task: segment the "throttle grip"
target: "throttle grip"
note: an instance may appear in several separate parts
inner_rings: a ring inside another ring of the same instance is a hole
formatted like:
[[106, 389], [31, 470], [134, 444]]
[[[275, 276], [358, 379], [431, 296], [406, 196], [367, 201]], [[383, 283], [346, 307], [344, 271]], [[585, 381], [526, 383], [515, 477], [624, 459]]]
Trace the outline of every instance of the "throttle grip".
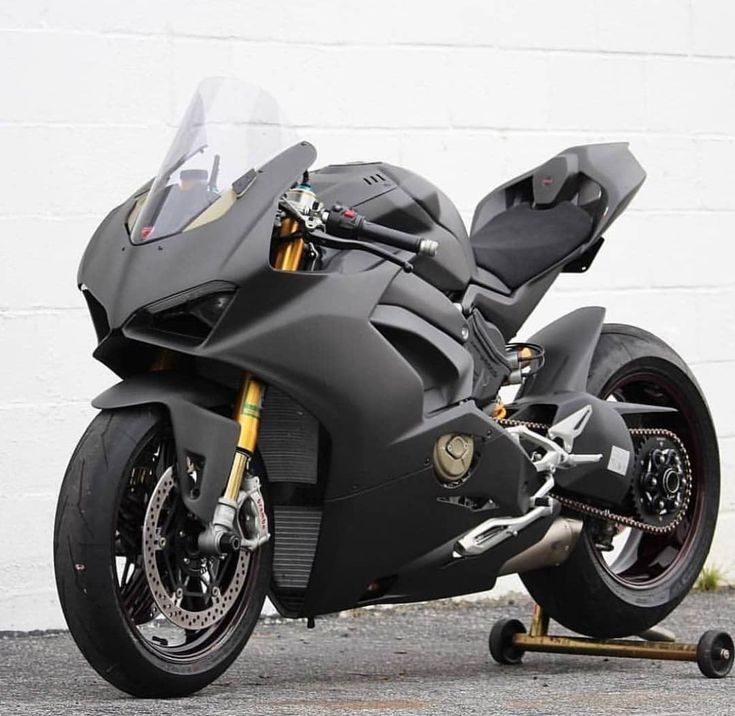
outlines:
[[410, 233], [384, 226], [370, 221], [350, 208], [344, 208], [336, 204], [326, 215], [325, 226], [328, 233], [341, 238], [371, 240], [420, 255], [434, 257], [438, 249], [438, 243], [433, 240], [415, 236]]

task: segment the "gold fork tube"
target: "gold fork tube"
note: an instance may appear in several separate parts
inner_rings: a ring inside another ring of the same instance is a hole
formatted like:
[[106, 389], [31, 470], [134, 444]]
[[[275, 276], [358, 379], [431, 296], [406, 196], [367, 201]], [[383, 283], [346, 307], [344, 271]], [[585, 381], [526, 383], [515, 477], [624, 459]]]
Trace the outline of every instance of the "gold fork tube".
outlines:
[[264, 386], [261, 382], [253, 378], [250, 374], [246, 374], [237, 402], [235, 418], [240, 426], [240, 433], [236, 452], [225, 492], [225, 497], [230, 500], [237, 501], [243, 478], [256, 448]]
[[238, 400], [238, 411], [236, 419], [240, 426], [240, 434], [238, 442], [238, 449], [252, 455], [256, 449], [261, 409], [264, 390], [264, 385], [247, 373]]
[[[284, 241], [280, 246], [276, 254], [275, 267], [280, 270], [287, 271], [296, 271], [299, 267], [303, 253], [304, 243], [303, 239], [299, 238], [288, 241]], [[283, 220], [280, 233], [281, 237], [284, 238], [297, 232], [299, 228], [298, 223], [293, 219], [288, 217]]]
[[224, 497], [229, 500], [236, 502], [238, 497], [244, 476], [250, 461], [250, 455], [243, 452], [236, 450]]
[[[238, 445], [225, 492], [225, 498], [234, 501], [238, 498], [243, 479], [257, 445], [261, 408], [265, 389], [265, 385], [248, 373], [245, 375], [235, 408], [235, 418], [241, 427]], [[304, 247], [304, 239], [299, 238], [281, 243], [276, 255], [275, 268], [285, 271], [297, 271], [300, 265]], [[284, 218], [280, 233], [284, 238], [298, 231], [299, 225], [294, 219]]]

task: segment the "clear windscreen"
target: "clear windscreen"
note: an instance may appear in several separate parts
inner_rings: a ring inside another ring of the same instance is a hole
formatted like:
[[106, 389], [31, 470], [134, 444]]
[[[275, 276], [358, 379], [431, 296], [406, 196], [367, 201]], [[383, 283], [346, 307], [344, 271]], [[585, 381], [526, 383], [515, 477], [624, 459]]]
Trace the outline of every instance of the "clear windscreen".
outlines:
[[252, 85], [232, 79], [210, 78], [202, 81], [189, 104], [172, 144], [148, 193], [138, 207], [132, 224], [131, 239], [135, 244], [177, 234], [208, 223], [220, 217], [235, 203], [238, 196], [232, 185], [297, 141], [295, 135], [288, 129], [276, 101], [266, 92]]

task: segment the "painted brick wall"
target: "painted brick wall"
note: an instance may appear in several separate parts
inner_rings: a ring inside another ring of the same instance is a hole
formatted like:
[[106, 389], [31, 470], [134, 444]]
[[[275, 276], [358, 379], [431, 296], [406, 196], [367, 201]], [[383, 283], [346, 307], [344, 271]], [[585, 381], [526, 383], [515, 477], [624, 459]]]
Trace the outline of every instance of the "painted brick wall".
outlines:
[[93, 333], [74, 280], [77, 264], [87, 239], [107, 210], [155, 172], [182, 106], [200, 77], [218, 74], [242, 76], [271, 90], [320, 151], [319, 163], [377, 158], [408, 166], [444, 187], [468, 221], [475, 203], [494, 186], [573, 144], [626, 139], [650, 175], [629, 212], [609, 232], [605, 247], [589, 274], [563, 276], [526, 328], [530, 330], [575, 307], [594, 303], [609, 306], [609, 320], [634, 323], [658, 333], [690, 361], [708, 396], [719, 431], [725, 485], [714, 561], [735, 568], [729, 542], [735, 533], [735, 408], [734, 240], [735, 194], [731, 181], [735, 158], [735, 5], [724, 0], [571, 0], [561, 3], [533, 0], [456, 0], [450, 4], [414, 0], [271, 3], [236, 0], [128, 0], [124, 2], [28, 0], [0, 4], [0, 346], [0, 630], [63, 626], [54, 590], [51, 563], [52, 521], [57, 490], [72, 448], [93, 413], [87, 401], [114, 378], [91, 359]]

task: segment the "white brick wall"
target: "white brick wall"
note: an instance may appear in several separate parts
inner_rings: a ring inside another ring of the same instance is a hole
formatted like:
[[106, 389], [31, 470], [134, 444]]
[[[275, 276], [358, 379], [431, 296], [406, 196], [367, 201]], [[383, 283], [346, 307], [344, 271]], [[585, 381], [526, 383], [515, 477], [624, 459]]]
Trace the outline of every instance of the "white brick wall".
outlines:
[[735, 570], [729, 539], [735, 534], [734, 299], [735, 133], [735, 5], [724, 0], [590, 0], [457, 0], [445, 6], [416, 0], [262, 3], [239, 0], [175, 1], [26, 0], [0, 3], [0, 301], [0, 574], [0, 630], [63, 626], [52, 582], [51, 545], [55, 497], [70, 452], [93, 412], [87, 401], [114, 378], [91, 359], [93, 333], [74, 283], [76, 266], [87, 239], [107, 209], [154, 173], [181, 108], [200, 77], [216, 74], [242, 76], [273, 91], [320, 151], [320, 162], [377, 158], [409, 166], [445, 188], [468, 220], [476, 202], [494, 186], [572, 144], [628, 138], [650, 177], [628, 213], [617, 223], [589, 275], [563, 277], [529, 324], [530, 330], [581, 304], [607, 304], [610, 320], [634, 323], [659, 333], [690, 361], [711, 402], [721, 441], [725, 488], [714, 560]]

